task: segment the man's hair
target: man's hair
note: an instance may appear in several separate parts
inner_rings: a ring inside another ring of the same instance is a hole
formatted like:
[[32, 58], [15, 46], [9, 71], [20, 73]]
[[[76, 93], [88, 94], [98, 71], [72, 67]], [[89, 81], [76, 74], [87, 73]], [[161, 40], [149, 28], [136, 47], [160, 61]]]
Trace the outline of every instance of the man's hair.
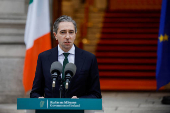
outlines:
[[77, 27], [76, 22], [69, 16], [63, 15], [59, 17], [54, 23], [53, 28], [53, 32], [57, 33], [59, 24], [61, 22], [72, 22], [74, 26], [75, 30], [75, 33], [77, 33]]

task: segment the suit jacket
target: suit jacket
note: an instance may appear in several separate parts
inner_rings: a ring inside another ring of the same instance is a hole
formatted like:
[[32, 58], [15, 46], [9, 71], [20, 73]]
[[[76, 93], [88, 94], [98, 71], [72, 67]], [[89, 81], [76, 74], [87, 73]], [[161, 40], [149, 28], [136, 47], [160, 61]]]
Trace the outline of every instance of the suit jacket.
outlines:
[[[65, 88], [63, 92], [62, 98], [71, 98], [72, 96], [76, 96], [79, 98], [101, 98], [101, 93], [100, 89], [99, 76], [98, 66], [96, 58], [93, 54], [78, 48], [75, 45], [75, 64], [77, 68], [76, 73], [72, 78], [67, 92], [65, 92]], [[54, 48], [44, 52], [40, 53], [38, 57], [36, 71], [32, 89], [30, 96], [32, 98], [37, 98], [43, 96], [46, 98], [59, 98], [60, 96], [59, 90], [60, 86], [59, 82], [57, 80], [54, 92], [52, 92], [52, 78], [50, 72], [51, 65], [54, 61], [58, 61], [58, 46]]]

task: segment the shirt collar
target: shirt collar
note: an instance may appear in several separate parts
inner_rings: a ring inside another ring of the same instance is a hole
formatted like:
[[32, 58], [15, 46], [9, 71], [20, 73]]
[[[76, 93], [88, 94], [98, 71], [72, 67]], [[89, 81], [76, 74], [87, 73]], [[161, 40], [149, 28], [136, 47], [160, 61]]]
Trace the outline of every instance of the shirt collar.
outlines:
[[[75, 52], [75, 48], [74, 43], [72, 47], [67, 53], [73, 54], [74, 56]], [[64, 53], [65, 53], [60, 47], [58, 43], [58, 54], [59, 56], [63, 54]]]

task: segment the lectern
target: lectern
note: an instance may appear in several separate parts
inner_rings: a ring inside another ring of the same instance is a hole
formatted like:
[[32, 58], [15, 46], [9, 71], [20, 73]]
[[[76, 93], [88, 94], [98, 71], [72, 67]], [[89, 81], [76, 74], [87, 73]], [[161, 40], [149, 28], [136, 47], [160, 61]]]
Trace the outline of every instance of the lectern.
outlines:
[[17, 101], [17, 110], [24, 110], [22, 109], [31, 110], [35, 110], [36, 113], [84, 113], [84, 110], [102, 110], [102, 99], [79, 99], [61, 98], [18, 98]]

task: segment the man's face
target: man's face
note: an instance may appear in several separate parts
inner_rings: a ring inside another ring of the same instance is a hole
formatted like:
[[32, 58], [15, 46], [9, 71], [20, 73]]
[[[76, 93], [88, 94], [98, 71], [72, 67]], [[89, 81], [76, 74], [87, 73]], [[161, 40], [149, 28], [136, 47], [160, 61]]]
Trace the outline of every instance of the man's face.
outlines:
[[55, 32], [54, 35], [55, 37], [58, 42], [60, 47], [64, 52], [68, 52], [71, 48], [73, 44], [76, 37], [76, 35], [73, 23], [71, 22], [60, 22], [58, 28], [57, 35]]

